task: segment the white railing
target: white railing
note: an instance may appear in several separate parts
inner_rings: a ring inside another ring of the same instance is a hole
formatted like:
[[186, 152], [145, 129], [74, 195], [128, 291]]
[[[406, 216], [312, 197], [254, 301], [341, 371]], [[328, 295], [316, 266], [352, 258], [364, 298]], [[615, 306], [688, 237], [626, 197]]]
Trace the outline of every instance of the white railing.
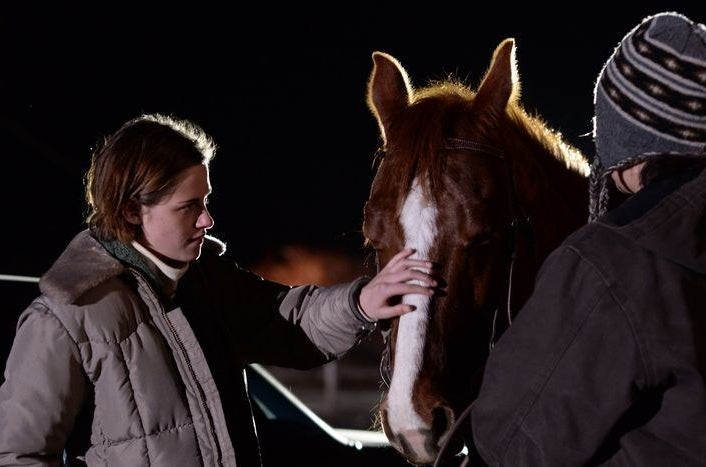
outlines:
[[39, 277], [29, 276], [16, 275], [12, 275], [0, 274], [0, 281], [23, 282], [38, 283], [40, 279]]

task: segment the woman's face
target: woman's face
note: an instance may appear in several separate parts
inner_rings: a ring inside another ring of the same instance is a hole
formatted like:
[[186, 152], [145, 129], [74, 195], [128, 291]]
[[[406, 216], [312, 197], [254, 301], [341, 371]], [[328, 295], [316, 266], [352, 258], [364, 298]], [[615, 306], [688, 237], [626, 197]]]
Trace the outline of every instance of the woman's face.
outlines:
[[141, 231], [137, 241], [170, 266], [180, 268], [199, 257], [206, 232], [215, 224], [206, 207], [211, 190], [208, 169], [201, 164], [184, 170], [179, 176], [180, 180], [173, 193], [152, 206], [140, 206]]

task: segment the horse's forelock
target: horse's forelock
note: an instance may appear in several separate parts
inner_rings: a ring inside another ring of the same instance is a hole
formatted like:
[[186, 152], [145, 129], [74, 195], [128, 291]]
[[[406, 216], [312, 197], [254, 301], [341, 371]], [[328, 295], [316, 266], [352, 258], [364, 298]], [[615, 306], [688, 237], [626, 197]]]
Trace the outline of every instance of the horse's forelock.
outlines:
[[424, 194], [428, 199], [435, 199], [443, 172], [445, 160], [436, 154], [445, 147], [445, 140], [458, 117], [464, 112], [472, 99], [473, 93], [462, 85], [452, 81], [446, 81], [419, 90], [413, 97], [411, 105], [404, 111], [404, 115], [391, 126], [390, 138], [387, 144], [387, 152], [395, 167], [395, 174], [400, 177], [398, 199], [402, 201], [411, 187], [416, 177]]

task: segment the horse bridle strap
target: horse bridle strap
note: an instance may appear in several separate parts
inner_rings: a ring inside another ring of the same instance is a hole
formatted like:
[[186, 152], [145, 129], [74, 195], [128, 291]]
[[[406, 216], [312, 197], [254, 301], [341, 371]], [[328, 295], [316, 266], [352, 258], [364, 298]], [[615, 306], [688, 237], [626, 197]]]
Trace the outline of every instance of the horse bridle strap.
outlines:
[[[534, 241], [532, 229], [528, 217], [519, 201], [512, 171], [509, 163], [503, 151], [493, 146], [462, 138], [451, 137], [446, 139], [445, 150], [461, 150], [481, 153], [502, 159], [506, 167], [508, 182], [508, 206], [511, 217], [509, 229], [510, 235], [510, 262], [509, 266], [506, 311], [507, 315], [507, 324], [510, 325], [512, 321], [512, 308], [511, 303], [513, 275], [515, 262], [517, 255], [517, 245], [518, 231], [525, 227], [524, 231], [527, 237], [529, 248], [534, 250]], [[496, 308], [493, 319], [489, 349], [493, 348], [495, 342], [497, 313]]]
[[451, 137], [446, 139], [446, 144], [444, 149], [449, 150], [463, 150], [474, 151], [497, 157], [501, 159], [505, 159], [504, 152], [492, 146], [477, 142], [460, 138], [455, 138]]

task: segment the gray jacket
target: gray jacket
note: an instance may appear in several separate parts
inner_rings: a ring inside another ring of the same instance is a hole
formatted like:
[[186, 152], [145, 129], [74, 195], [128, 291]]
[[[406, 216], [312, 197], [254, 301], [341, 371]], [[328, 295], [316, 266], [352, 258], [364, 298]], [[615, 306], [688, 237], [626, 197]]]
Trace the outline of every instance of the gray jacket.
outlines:
[[[372, 329], [358, 313], [354, 299], [365, 279], [323, 289], [313, 286], [289, 287], [264, 280], [223, 258], [224, 245], [209, 238], [201, 255], [180, 282], [175, 303], [161, 296], [158, 271], [118, 260], [86, 231], [77, 235], [39, 283], [42, 294], [21, 315], [0, 391], [0, 465], [59, 465], [62, 451], [82, 418], [90, 422], [90, 443], [84, 459], [88, 465], [165, 466], [235, 465], [236, 459], [253, 459], [252, 453], [243, 456], [234, 440], [254, 435], [252, 414], [242, 412], [249, 407], [242, 370], [248, 362], [307, 368], [342, 356]], [[235, 436], [245, 426], [246, 436]]]

